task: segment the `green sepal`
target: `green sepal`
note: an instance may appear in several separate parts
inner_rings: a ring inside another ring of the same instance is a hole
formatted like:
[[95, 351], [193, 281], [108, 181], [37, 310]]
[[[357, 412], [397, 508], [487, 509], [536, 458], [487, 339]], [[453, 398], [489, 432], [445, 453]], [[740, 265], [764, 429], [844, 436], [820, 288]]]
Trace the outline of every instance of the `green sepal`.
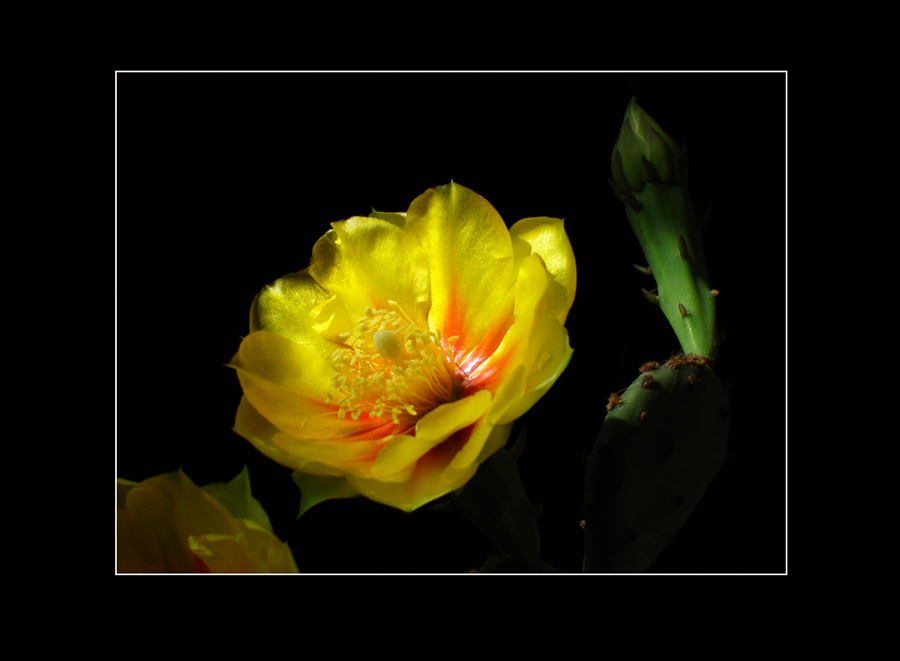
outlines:
[[[663, 138], [654, 126], [650, 126], [648, 133], [648, 149], [653, 158], [652, 164], [657, 175], [659, 182], [670, 183], [677, 181], [676, 173], [675, 158], [678, 152], [674, 153], [669, 144], [672, 138]], [[641, 156], [646, 162], [651, 163], [647, 156]], [[650, 183], [658, 183], [648, 180], [646, 180]]]
[[271, 530], [272, 526], [269, 517], [259, 501], [252, 496], [248, 467], [245, 465], [240, 473], [228, 482], [220, 482], [208, 484], [202, 487], [204, 491], [221, 503], [235, 518], [251, 520], [261, 524]]
[[312, 507], [326, 500], [341, 498], [348, 498], [360, 496], [359, 492], [352, 488], [343, 476], [315, 475], [293, 471], [292, 478], [299, 488], [301, 493], [301, 498], [298, 519]]

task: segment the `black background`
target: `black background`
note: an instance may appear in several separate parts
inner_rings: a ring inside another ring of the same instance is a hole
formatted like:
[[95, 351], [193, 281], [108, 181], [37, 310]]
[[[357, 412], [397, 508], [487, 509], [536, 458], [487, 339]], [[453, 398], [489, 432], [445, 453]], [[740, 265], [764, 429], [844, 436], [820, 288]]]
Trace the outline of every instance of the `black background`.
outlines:
[[524, 417], [529, 439], [519, 466], [528, 496], [543, 507], [540, 522], [544, 561], [568, 573], [581, 570], [583, 461], [601, 425], [607, 396], [631, 383], [643, 361], [666, 358], [679, 347], [664, 317], [639, 292], [648, 282], [630, 266], [645, 260], [608, 183], [610, 153], [632, 96], [677, 142], [686, 144], [691, 160], [690, 194], [699, 210], [714, 203], [704, 239], [712, 287], [719, 289], [719, 324], [726, 334], [717, 369], [731, 390], [730, 456], [696, 511], [650, 571], [669, 573], [784, 573], [786, 569], [786, 73], [421, 72], [395, 73], [119, 72], [116, 77], [117, 475], [137, 481], [181, 466], [197, 484], [229, 479], [248, 463], [254, 492], [268, 510], [278, 535], [289, 542], [302, 573], [461, 572], [479, 567], [493, 549], [460, 515], [423, 509], [409, 515], [359, 498], [322, 503], [297, 521], [298, 492], [287, 470], [263, 457], [230, 429], [241, 392], [234, 372], [224, 366], [247, 331], [249, 305], [257, 290], [277, 277], [307, 267], [313, 243], [336, 220], [377, 210], [402, 211], [424, 190], [454, 180], [489, 199], [509, 225], [524, 216], [564, 217], [578, 264], [578, 291], [567, 325], [575, 357], [553, 389]]

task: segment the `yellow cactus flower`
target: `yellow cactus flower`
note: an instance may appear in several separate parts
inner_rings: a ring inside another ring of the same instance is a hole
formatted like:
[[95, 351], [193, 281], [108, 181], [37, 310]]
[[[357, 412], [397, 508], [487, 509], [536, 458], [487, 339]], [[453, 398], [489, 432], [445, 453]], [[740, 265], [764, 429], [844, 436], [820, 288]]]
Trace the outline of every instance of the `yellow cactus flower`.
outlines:
[[293, 469], [301, 491], [301, 512], [324, 498], [362, 496], [409, 512], [464, 485], [486, 458], [505, 445], [514, 420], [534, 405], [564, 371], [572, 352], [564, 323], [574, 299], [576, 280], [575, 258], [561, 219], [538, 217], [520, 220], [509, 229], [487, 200], [463, 186], [453, 183], [428, 190], [413, 201], [405, 213], [378, 213], [337, 222], [314, 246], [310, 267], [275, 281], [258, 293], [250, 309], [250, 330], [232, 360], [244, 392], [233, 429], [270, 458]]
[[249, 480], [246, 468], [230, 483], [208, 485], [200, 489], [181, 470], [152, 477], [139, 483], [119, 478], [117, 484], [117, 572], [122, 573], [297, 573], [298, 569], [289, 548], [274, 535], [268, 518], [261, 506], [250, 494]]

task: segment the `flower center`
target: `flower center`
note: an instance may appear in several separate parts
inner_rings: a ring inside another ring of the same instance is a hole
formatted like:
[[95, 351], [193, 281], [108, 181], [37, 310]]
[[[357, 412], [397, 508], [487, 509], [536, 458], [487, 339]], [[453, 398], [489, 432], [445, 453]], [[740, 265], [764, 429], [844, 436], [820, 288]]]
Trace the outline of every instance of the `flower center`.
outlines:
[[392, 310], [366, 308], [365, 316], [357, 320], [354, 331], [346, 335], [344, 346], [334, 351], [331, 357], [335, 372], [331, 380], [332, 387], [340, 393], [338, 417], [343, 418], [349, 416], [356, 421], [364, 412], [371, 418], [389, 418], [396, 426], [394, 434], [406, 433], [415, 427], [415, 419], [441, 404], [452, 401], [458, 397], [461, 382], [452, 353], [445, 347], [438, 331], [420, 331], [395, 301], [387, 301]]

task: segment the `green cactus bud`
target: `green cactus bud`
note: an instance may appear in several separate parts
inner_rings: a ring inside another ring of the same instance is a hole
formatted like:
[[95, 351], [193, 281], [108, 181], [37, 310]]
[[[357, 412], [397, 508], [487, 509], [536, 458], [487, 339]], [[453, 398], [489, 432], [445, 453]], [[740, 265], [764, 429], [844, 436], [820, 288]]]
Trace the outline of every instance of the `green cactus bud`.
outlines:
[[613, 180], [616, 186], [623, 194], [627, 191], [634, 193], [642, 191], [646, 183], [683, 184], [686, 173], [685, 162], [682, 151], [671, 137], [632, 99], [626, 111], [619, 137], [613, 149], [612, 164]]
[[724, 387], [704, 357], [681, 355], [662, 365], [646, 363], [640, 375], [623, 393], [611, 395], [608, 413], [588, 460], [585, 488], [585, 572], [643, 572], [651, 565], [694, 510], [724, 461], [729, 426], [728, 399]]
[[657, 286], [655, 293], [660, 307], [674, 330], [684, 353], [703, 355], [713, 359], [717, 356], [719, 339], [715, 311], [715, 297], [710, 286], [698, 223], [686, 186], [688, 168], [686, 155], [659, 125], [632, 99], [627, 109], [619, 137], [613, 150], [612, 163], [612, 185], [617, 197], [625, 203], [626, 215], [641, 245]]

